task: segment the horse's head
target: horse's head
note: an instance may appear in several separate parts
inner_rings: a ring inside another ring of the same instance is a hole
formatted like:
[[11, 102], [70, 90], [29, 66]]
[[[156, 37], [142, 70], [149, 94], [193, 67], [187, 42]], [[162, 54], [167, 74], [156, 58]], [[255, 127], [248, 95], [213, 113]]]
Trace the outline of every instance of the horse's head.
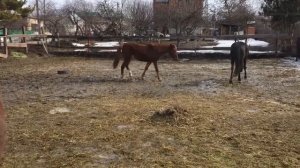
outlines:
[[169, 54], [174, 60], [178, 60], [177, 48], [176, 45], [172, 44], [170, 44], [169, 49]]

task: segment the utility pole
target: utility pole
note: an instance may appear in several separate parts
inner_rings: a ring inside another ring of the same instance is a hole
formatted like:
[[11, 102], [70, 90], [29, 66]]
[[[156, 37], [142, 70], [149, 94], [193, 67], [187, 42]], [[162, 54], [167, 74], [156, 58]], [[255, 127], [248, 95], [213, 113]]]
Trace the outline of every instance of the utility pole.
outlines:
[[39, 0], [36, 0], [36, 9], [37, 15], [38, 27], [38, 31], [40, 35], [41, 33], [40, 22], [39, 9], [39, 3], [38, 5], [39, 1], [38, 3]]
[[[47, 0], [44, 0], [43, 3], [43, 27], [44, 29], [43, 30], [45, 31], [45, 19], [46, 21], [45, 17], [46, 18], [45, 14], [46, 16], [46, 3], [45, 5], [46, 1]], [[44, 33], [44, 32], [43, 31], [43, 33]]]

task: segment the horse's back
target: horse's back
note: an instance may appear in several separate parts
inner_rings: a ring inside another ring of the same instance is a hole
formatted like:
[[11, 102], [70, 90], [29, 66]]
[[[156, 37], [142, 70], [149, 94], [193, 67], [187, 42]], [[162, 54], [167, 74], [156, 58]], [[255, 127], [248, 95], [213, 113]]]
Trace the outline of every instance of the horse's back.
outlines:
[[126, 54], [130, 54], [141, 53], [144, 49], [145, 51], [145, 47], [147, 46], [143, 45], [134, 43], [125, 43], [122, 48], [122, 52]]
[[153, 49], [154, 45], [150, 44], [143, 44], [129, 43], [125, 43], [123, 46], [122, 51], [124, 58], [131, 58], [131, 56], [134, 56], [134, 58], [140, 61], [144, 61], [147, 62], [157, 60], [157, 59], [155, 56], [155, 49]]
[[231, 51], [230, 53], [232, 58], [235, 57], [239, 56], [244, 57], [246, 57], [248, 52], [248, 50], [247, 45], [243, 42], [236, 42], [232, 44], [231, 47]]

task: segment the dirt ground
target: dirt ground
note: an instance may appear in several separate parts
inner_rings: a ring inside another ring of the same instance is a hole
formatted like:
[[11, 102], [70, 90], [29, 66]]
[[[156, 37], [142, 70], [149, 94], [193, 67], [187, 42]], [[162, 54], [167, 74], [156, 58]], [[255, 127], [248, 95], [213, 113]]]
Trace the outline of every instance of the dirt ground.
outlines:
[[[19, 168], [26, 167], [34, 168], [47, 167], [78, 167], [82, 168], [99, 167], [256, 167], [300, 167], [300, 69], [290, 58], [280, 59], [253, 59], [248, 61], [248, 79], [238, 83], [236, 77], [231, 86], [228, 82], [230, 67], [229, 60], [193, 60], [182, 62], [175, 62], [171, 60], [160, 60], [159, 65], [162, 82], [157, 81], [152, 64], [149, 69], [144, 80], [139, 79], [146, 63], [134, 61], [130, 64], [134, 77], [130, 80], [126, 71], [126, 79], [120, 80], [120, 69], [112, 69], [112, 60], [106, 59], [75, 57], [38, 57], [34, 58], [0, 60], [0, 90], [7, 115], [7, 126], [8, 140], [6, 152], [2, 167], [8, 168], [15, 167]], [[67, 73], [58, 74], [59, 70]]]

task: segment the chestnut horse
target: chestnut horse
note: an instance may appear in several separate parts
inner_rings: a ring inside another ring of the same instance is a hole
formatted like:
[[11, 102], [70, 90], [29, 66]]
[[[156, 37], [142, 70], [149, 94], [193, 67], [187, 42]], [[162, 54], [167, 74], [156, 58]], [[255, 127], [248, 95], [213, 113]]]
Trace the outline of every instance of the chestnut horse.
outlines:
[[5, 138], [6, 140], [5, 132], [6, 128], [5, 130], [5, 114], [3, 108], [3, 106], [1, 100], [0, 101], [0, 158], [2, 158], [4, 152], [5, 144]]
[[[232, 80], [233, 76], [238, 76], [238, 80], [240, 83], [241, 79], [240, 74], [244, 68], [244, 76], [245, 80], [247, 77], [246, 68], [246, 64], [247, 58], [249, 54], [249, 51], [247, 45], [243, 42], [236, 42], [231, 45], [231, 53], [230, 51], [231, 59], [231, 73], [229, 83], [232, 84]], [[235, 68], [234, 66], [235, 63]]]
[[120, 59], [122, 56], [124, 60], [121, 66], [121, 78], [125, 77], [124, 76], [124, 68], [127, 67], [125, 68], [129, 71], [129, 75], [131, 78], [132, 74], [128, 66], [132, 58], [133, 55], [135, 59], [136, 59], [140, 61], [147, 62], [143, 73], [142, 74], [142, 79], [143, 79], [147, 70], [151, 63], [153, 63], [155, 68], [158, 80], [160, 81], [159, 71], [158, 69], [157, 62], [162, 55], [168, 53], [174, 60], [178, 60], [177, 47], [173, 44], [140, 44], [130, 43], [126, 43], [118, 49], [118, 54], [115, 58], [113, 64], [113, 68], [115, 69], [118, 65]]

